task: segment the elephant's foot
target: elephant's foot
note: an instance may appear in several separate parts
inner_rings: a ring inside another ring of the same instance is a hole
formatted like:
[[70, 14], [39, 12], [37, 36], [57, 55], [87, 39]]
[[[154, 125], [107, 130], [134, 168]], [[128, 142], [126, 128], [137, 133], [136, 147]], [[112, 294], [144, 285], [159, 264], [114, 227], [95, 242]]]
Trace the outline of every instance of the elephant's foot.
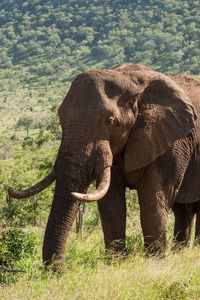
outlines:
[[187, 247], [189, 243], [188, 244], [188, 240], [178, 240], [174, 239], [172, 247], [172, 251], [174, 252], [178, 252], [182, 250]]
[[125, 240], [114, 240], [108, 244], [106, 244], [105, 248], [107, 253], [108, 253], [115, 256], [126, 255], [127, 253], [125, 245]]
[[44, 261], [44, 264], [45, 270], [49, 271], [53, 273], [55, 273], [59, 275], [59, 274], [61, 275], [67, 272], [67, 267], [64, 261], [62, 260], [57, 260], [55, 259], [50, 262], [46, 263]]
[[153, 240], [149, 238], [145, 238], [144, 241], [144, 246], [145, 252], [147, 256], [154, 256], [162, 258], [163, 257], [166, 255], [167, 246], [167, 242], [165, 237], [163, 236], [162, 235], [159, 239], [155, 240]]

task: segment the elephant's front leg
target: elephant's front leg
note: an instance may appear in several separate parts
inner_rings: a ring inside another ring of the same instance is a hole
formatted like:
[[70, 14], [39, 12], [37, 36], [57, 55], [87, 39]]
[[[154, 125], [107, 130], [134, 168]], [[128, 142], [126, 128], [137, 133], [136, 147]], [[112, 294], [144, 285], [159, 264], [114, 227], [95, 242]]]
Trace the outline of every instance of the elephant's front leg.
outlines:
[[126, 218], [126, 214], [125, 191], [125, 184], [123, 178], [119, 172], [115, 170], [112, 170], [112, 177], [110, 187], [108, 192], [102, 200], [98, 202], [98, 206], [102, 224], [104, 236], [105, 245], [106, 249], [109, 249], [116, 252], [121, 252], [125, 250], [125, 240]]
[[140, 216], [141, 224], [143, 232], [144, 240], [144, 246], [146, 249], [148, 254], [153, 254], [160, 255], [165, 253], [167, 245], [167, 233], [168, 211], [169, 211], [168, 204], [168, 199], [166, 199], [166, 194], [163, 189], [162, 183], [162, 179], [160, 175], [152, 165], [146, 172], [138, 189], [138, 194], [140, 206]]

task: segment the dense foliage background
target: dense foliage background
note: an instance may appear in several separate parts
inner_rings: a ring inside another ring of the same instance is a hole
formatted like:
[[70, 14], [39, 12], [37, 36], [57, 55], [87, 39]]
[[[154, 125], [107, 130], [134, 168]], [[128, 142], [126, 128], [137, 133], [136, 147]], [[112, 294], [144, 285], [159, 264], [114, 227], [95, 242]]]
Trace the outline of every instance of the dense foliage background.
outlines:
[[0, 4], [0, 21], [1, 31], [0, 36], [1, 42], [0, 63], [2, 68], [18, 67], [18, 73], [22, 72], [23, 66], [28, 69], [29, 77], [26, 76], [26, 82], [36, 80], [41, 76], [53, 77], [62, 75], [62, 79], [70, 78], [75, 73], [95, 65], [110, 67], [123, 61], [140, 62], [146, 63], [163, 72], [174, 72], [182, 70], [188, 70], [196, 74], [200, 73], [200, 59], [199, 55], [200, 37], [200, 5], [198, 0], [183, 1], [179, 0], [167, 0], [163, 1], [153, 0], [139, 0], [135, 1], [127, 0], [66, 0], [34, 0], [28, 1], [2, 0]]
[[[71, 81], [78, 73], [93, 68], [109, 68], [123, 62], [144, 63], [161, 72], [172, 73], [187, 71], [195, 75], [200, 74], [200, 4], [199, 0], [85, 0], [0, 0], [0, 7], [0, 283], [10, 283], [16, 280], [16, 284], [0, 287], [0, 299], [9, 299], [80, 299], [199, 299], [199, 250], [188, 249], [181, 255], [175, 255], [170, 251], [165, 261], [157, 262], [144, 259], [137, 198], [136, 194], [127, 189], [127, 249], [131, 256], [117, 260], [109, 257], [104, 251], [102, 232], [95, 203], [87, 206], [84, 221], [84, 229], [82, 235], [77, 236], [75, 225], [69, 240], [67, 255], [69, 275], [58, 278], [44, 272], [41, 266], [41, 247], [44, 230], [52, 199], [53, 185], [35, 197], [21, 201], [7, 198], [4, 185], [12, 185], [19, 189], [26, 188], [39, 180], [51, 170], [60, 142], [60, 130], [57, 115], [57, 109], [68, 89]], [[171, 225], [170, 240], [173, 233]], [[17, 275], [24, 275], [19, 280]]]

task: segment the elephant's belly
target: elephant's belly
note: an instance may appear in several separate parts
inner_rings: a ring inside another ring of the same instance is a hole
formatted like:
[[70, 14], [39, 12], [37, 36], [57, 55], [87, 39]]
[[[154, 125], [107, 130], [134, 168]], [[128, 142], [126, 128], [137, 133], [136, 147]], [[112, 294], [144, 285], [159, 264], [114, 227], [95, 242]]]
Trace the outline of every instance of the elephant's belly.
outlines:
[[[197, 143], [192, 155], [191, 159], [184, 175], [182, 182], [175, 199], [175, 202], [184, 204], [187, 203], [192, 203], [200, 200], [200, 144], [198, 143]], [[185, 164], [183, 163], [184, 159], [184, 155], [182, 155], [180, 161], [177, 165], [177, 173], [176, 171], [177, 175], [181, 169], [180, 165], [181, 166]], [[182, 147], [183, 153], [185, 149], [182, 144]], [[180, 148], [179, 150], [178, 154], [180, 152]], [[187, 162], [187, 158], [185, 161]]]
[[186, 176], [188, 177], [184, 179], [182, 184], [178, 192], [176, 197], [175, 202], [180, 203], [192, 203], [200, 200], [200, 169], [199, 167], [199, 172], [197, 173], [192, 176]]
[[125, 178], [127, 187], [129, 187], [131, 189], [137, 189], [138, 183], [141, 179], [143, 175], [144, 171], [144, 168], [142, 169], [131, 172], [128, 173], [123, 170], [122, 170], [124, 178]]

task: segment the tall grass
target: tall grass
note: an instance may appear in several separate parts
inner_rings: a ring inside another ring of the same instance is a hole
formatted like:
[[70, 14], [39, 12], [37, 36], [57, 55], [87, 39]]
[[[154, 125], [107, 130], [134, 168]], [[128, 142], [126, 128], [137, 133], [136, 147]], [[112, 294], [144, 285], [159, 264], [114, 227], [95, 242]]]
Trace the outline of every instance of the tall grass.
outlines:
[[[175, 254], [169, 249], [166, 257], [161, 259], [151, 257], [149, 258], [145, 257], [142, 247], [142, 236], [140, 227], [138, 214], [134, 214], [128, 218], [127, 241], [127, 245], [129, 250], [128, 255], [119, 257], [110, 256], [105, 253], [103, 242], [102, 232], [100, 224], [91, 230], [85, 229], [81, 237], [72, 232], [68, 241], [66, 258], [67, 270], [65, 273], [58, 275], [44, 271], [41, 262], [41, 254], [42, 231], [37, 231], [40, 242], [38, 249], [38, 253], [27, 266], [26, 273], [19, 276], [14, 283], [0, 286], [0, 299], [6, 300], [15, 299], [25, 300], [40, 299], [44, 299], [48, 300], [53, 299], [59, 300], [68, 299], [130, 299], [189, 299], [200, 299], [200, 289], [199, 285], [200, 271], [200, 248], [191, 246]], [[169, 238], [169, 244], [171, 244], [171, 232]]]

